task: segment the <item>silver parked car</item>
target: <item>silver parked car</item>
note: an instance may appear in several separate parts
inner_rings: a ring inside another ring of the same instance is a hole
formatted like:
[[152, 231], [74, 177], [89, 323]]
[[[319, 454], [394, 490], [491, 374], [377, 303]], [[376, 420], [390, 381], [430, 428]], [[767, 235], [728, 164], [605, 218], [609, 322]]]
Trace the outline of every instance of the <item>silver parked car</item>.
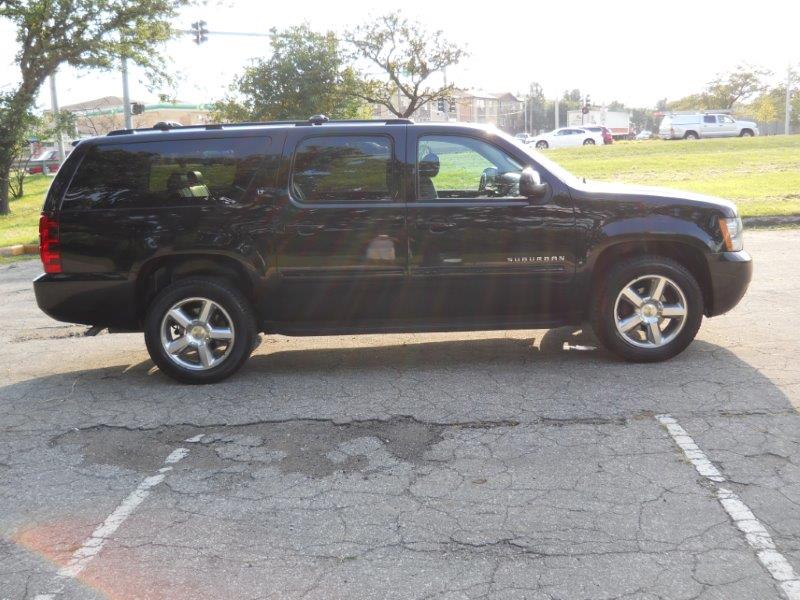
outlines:
[[664, 116], [659, 128], [659, 136], [663, 139], [691, 139], [725, 137], [742, 137], [759, 135], [757, 124], [751, 121], [738, 120], [728, 114], [707, 112], [708, 113], [679, 114], [668, 114]]

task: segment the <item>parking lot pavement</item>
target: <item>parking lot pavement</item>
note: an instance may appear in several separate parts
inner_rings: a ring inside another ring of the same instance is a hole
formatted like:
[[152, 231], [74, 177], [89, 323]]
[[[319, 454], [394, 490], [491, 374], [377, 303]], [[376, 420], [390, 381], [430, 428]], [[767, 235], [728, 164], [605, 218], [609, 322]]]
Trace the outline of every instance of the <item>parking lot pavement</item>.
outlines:
[[139, 334], [80, 336], [83, 328], [53, 322], [36, 310], [30, 283], [39, 265], [28, 261], [0, 267], [0, 288], [5, 318], [0, 390], [0, 599], [123, 599], [316, 598], [735, 599], [800, 598], [800, 443], [800, 373], [797, 300], [800, 296], [799, 231], [748, 232], [746, 244], [755, 257], [755, 278], [746, 300], [729, 315], [705, 321], [696, 342], [682, 355], [663, 365], [628, 365], [595, 348], [589, 333], [570, 330], [266, 339], [240, 374], [227, 382], [207, 387], [182, 387], [154, 371]]

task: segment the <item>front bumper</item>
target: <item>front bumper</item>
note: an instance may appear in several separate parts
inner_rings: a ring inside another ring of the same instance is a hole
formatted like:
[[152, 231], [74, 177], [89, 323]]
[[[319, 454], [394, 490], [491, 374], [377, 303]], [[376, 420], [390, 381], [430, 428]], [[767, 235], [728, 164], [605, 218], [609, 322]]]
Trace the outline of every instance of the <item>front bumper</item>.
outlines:
[[726, 313], [736, 306], [745, 294], [752, 278], [753, 263], [749, 253], [743, 250], [738, 252], [724, 252], [707, 256], [712, 292], [711, 302], [705, 313], [710, 317]]

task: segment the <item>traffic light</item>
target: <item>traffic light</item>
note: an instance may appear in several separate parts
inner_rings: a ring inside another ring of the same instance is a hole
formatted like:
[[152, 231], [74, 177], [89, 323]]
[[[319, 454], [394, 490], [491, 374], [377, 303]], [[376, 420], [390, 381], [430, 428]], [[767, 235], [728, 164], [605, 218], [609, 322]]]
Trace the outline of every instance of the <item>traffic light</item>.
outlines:
[[455, 113], [456, 111], [456, 102], [454, 97], [450, 97], [449, 100], [449, 109], [451, 113]]
[[585, 98], [583, 106], [581, 110], [582, 114], [587, 114], [589, 113], [589, 109], [591, 105], [590, 96], [587, 94]]
[[134, 115], [139, 115], [145, 112], [145, 105], [142, 103], [137, 102], [133, 102], [132, 104], [131, 102], [131, 114]]
[[195, 43], [199, 45], [207, 40], [208, 29], [206, 28], [207, 22], [202, 20], [192, 23], [191, 27], [191, 31], [194, 36]]
[[437, 107], [439, 112], [445, 112], [445, 99], [443, 98], [439, 98], [438, 100]]

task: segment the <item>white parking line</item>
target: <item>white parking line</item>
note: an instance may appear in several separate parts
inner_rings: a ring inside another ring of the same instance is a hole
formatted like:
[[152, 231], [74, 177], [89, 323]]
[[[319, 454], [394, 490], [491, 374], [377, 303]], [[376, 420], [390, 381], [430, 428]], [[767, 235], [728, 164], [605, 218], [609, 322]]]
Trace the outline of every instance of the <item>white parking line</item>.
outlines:
[[[734, 492], [718, 485], [716, 496], [723, 508], [741, 532], [761, 563], [775, 580], [789, 600], [800, 600], [800, 581], [789, 562], [777, 549], [768, 531], [747, 506]], [[715, 483], [726, 482], [725, 478], [674, 418], [669, 415], [656, 415], [656, 419], [662, 424], [700, 475]]]
[[[57, 573], [54, 588], [50, 593], [36, 595], [33, 600], [53, 600], [63, 591], [66, 580], [76, 578], [100, 552], [108, 539], [149, 495], [152, 489], [163, 481], [170, 470], [190, 452], [187, 448], [179, 447], [170, 453], [157, 473], [146, 478], [131, 492], [77, 550], [72, 555], [70, 559]], [[191, 438], [187, 442], [195, 440]]]

